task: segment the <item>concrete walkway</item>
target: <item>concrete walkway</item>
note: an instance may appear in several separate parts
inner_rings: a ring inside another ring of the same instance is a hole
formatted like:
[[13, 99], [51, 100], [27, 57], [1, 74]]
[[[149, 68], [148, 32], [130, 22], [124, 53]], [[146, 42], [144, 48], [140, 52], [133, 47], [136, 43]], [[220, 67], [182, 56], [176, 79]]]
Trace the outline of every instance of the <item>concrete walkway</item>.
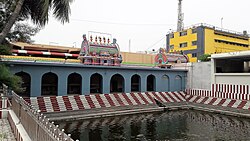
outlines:
[[0, 119], [0, 141], [16, 141], [16, 140], [13, 134], [9, 123], [7, 119]]

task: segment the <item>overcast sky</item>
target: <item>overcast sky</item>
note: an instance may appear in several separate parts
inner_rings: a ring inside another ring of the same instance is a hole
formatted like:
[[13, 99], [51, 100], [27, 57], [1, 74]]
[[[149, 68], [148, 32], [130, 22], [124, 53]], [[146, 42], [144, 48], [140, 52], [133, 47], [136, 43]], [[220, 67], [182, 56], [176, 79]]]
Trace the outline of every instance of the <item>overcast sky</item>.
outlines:
[[[88, 34], [88, 31], [92, 31], [108, 33], [112, 34], [112, 37], [117, 39], [117, 41], [122, 51], [129, 51], [129, 40], [131, 40], [131, 45], [130, 52], [143, 51], [148, 51], [154, 49], [158, 49], [165, 46], [165, 36], [171, 29], [176, 31], [177, 25], [177, 14], [178, 0], [75, 0], [71, 6], [71, 10], [70, 23], [62, 24], [51, 17], [47, 26], [37, 34], [33, 39], [36, 43], [56, 45], [67, 46], [73, 46], [80, 47], [82, 40], [82, 34]], [[190, 26], [199, 23], [205, 23], [220, 27], [222, 21], [222, 26], [223, 28], [241, 32], [246, 29], [250, 34], [250, 0], [183, 0], [184, 26]]]

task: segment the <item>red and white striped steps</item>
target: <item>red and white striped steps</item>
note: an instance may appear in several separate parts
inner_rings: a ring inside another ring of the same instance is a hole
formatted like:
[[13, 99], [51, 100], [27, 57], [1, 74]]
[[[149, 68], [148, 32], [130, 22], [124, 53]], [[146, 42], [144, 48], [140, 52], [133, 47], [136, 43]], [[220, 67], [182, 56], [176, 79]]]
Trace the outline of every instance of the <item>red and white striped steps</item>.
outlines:
[[142, 105], [153, 104], [155, 103], [154, 99], [155, 99], [163, 103], [174, 102], [179, 102], [186, 101], [185, 98], [185, 93], [183, 92], [147, 92], [143, 93], [132, 93], [110, 94], [106, 94], [86, 95], [64, 96], [39, 97], [33, 97], [24, 99], [31, 104], [34, 108], [39, 109], [43, 112], [58, 112], [60, 111], [79, 110], [107, 107], [135, 105]]

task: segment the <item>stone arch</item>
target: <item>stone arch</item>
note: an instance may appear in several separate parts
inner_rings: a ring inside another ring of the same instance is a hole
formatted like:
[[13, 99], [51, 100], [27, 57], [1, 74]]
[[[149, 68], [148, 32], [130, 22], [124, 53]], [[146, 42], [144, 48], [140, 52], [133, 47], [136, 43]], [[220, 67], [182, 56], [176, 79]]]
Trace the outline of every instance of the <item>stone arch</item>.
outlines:
[[163, 82], [164, 80], [164, 85], [163, 83], [162, 87], [166, 87], [165, 91], [166, 89], [166, 91], [170, 91], [170, 79], [168, 75], [166, 74], [165, 73], [162, 77]]
[[31, 78], [30, 74], [29, 74], [25, 72], [22, 71], [15, 74], [16, 75], [20, 77], [21, 77], [22, 81], [22, 86], [21, 84], [23, 91], [18, 93], [18, 95], [22, 96], [23, 97], [30, 97], [31, 93], [30, 95], [31, 83]]
[[72, 73], [68, 76], [67, 83], [67, 94], [81, 94], [82, 92], [82, 76], [80, 74], [76, 73]]
[[156, 79], [154, 75], [151, 74], [147, 76], [147, 91], [155, 91], [156, 89]]
[[123, 76], [119, 74], [116, 74], [112, 76], [110, 82], [110, 91], [111, 93], [120, 92], [124, 92], [124, 88], [125, 90], [124, 85], [124, 77]]
[[175, 80], [175, 90], [179, 91], [182, 90], [182, 77], [180, 75], [176, 75], [175, 78], [174, 82]]
[[138, 74], [134, 74], [131, 78], [131, 92], [140, 92], [141, 90], [141, 78]]
[[43, 74], [42, 78], [41, 91], [41, 95], [44, 96], [57, 96], [58, 94], [58, 77], [55, 73], [49, 72], [44, 74]]
[[103, 77], [102, 75], [98, 73], [95, 73], [91, 75], [90, 80], [90, 93], [103, 93]]

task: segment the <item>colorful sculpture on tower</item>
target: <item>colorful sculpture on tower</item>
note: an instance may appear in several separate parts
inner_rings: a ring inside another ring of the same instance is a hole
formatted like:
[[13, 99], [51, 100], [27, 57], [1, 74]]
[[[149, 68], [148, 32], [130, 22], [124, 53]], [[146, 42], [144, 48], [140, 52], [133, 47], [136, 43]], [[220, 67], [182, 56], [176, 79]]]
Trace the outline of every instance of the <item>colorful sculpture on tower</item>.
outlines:
[[109, 36], [107, 40], [104, 33], [100, 34], [105, 36], [102, 37], [97, 35], [94, 37], [95, 39], [93, 42], [93, 36], [91, 35], [89, 36], [89, 40], [87, 40], [86, 34], [83, 35], [83, 39], [82, 43], [81, 48], [78, 59], [80, 59], [83, 64], [92, 65], [103, 65], [116, 66], [120, 66], [120, 65], [122, 61], [122, 57], [120, 53], [119, 45], [116, 42], [116, 38], [115, 40], [114, 38], [112, 43], [110, 43], [110, 37]]

